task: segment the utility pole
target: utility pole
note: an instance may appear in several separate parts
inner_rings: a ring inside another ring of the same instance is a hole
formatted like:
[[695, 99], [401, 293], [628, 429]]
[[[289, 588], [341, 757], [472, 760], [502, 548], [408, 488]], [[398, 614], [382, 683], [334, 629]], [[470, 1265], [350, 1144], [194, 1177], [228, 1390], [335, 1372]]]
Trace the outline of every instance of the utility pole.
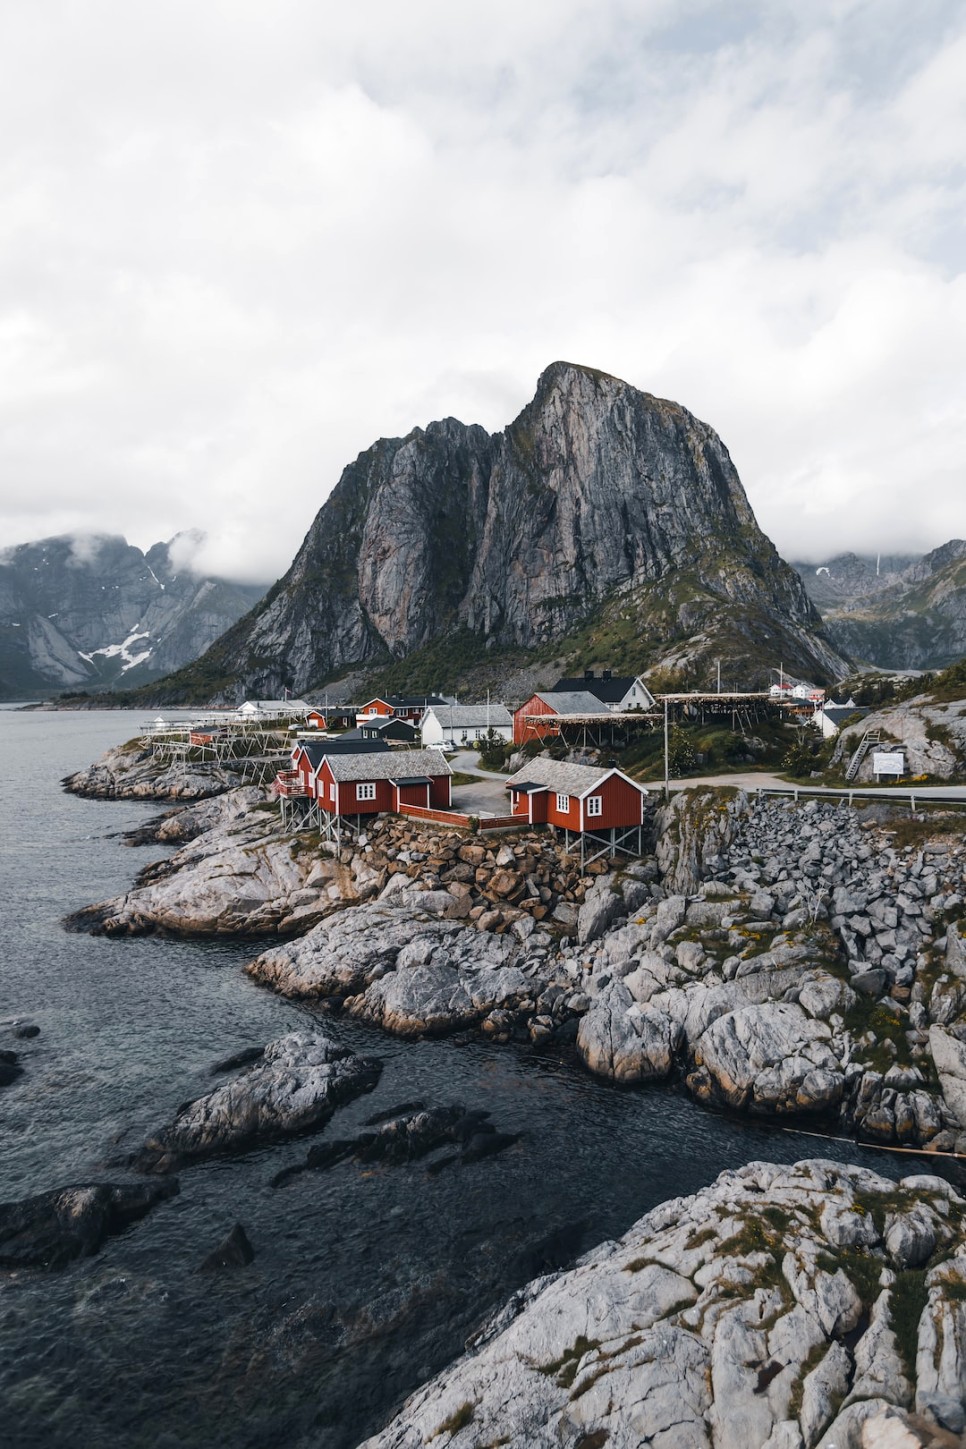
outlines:
[[719, 658], [716, 662], [717, 670], [717, 692], [720, 696], [721, 690], [721, 661]]
[[669, 801], [669, 740], [668, 717], [668, 701], [666, 696], [664, 702], [664, 794], [665, 802]]

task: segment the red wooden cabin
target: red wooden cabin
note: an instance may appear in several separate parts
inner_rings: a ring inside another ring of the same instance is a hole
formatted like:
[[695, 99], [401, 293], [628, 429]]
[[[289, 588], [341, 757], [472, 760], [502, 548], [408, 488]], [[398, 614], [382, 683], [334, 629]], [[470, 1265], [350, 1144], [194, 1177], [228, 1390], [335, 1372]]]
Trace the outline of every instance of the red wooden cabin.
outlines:
[[329, 754], [324, 757], [314, 777], [312, 792], [322, 810], [331, 815], [356, 816], [398, 811], [402, 803], [440, 809], [449, 809], [451, 805], [451, 768], [438, 751], [428, 749], [390, 753]]
[[548, 824], [580, 833], [628, 829], [640, 826], [644, 820], [646, 789], [615, 768], [568, 764], [538, 757], [510, 778], [508, 783], [512, 814], [533, 824]]

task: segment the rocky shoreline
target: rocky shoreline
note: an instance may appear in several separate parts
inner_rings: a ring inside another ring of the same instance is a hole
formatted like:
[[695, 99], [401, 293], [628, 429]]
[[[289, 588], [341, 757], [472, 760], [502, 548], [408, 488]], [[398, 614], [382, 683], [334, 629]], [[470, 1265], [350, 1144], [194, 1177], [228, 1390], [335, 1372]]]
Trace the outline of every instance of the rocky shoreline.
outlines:
[[319, 1000], [404, 1037], [477, 1029], [498, 1041], [527, 1041], [573, 1051], [593, 1073], [627, 1085], [679, 1075], [689, 1092], [711, 1106], [798, 1119], [866, 1140], [943, 1152], [966, 1152], [966, 949], [956, 921], [964, 912], [966, 850], [959, 836], [922, 837], [897, 849], [878, 805], [864, 815], [845, 804], [752, 799], [735, 790], [691, 789], [677, 794], [653, 819], [654, 854], [639, 861], [579, 863], [546, 833], [518, 832], [493, 841], [384, 816], [355, 842], [338, 847], [310, 832], [283, 832], [274, 808], [251, 788], [186, 807], [146, 827], [155, 840], [189, 842], [170, 858], [145, 869], [128, 894], [75, 913], [68, 928], [105, 934], [266, 935], [284, 938], [257, 956], [247, 968], [253, 978], [288, 997]]
[[362, 1449], [419, 1449], [427, 1443], [631, 1449], [644, 1444], [673, 1449], [912, 1449], [924, 1443], [955, 1444], [966, 1426], [966, 1205], [941, 1178], [919, 1175], [896, 1184], [860, 1168], [813, 1159], [788, 1168], [758, 1162], [724, 1175], [694, 1197], [670, 1200], [642, 1218], [619, 1240], [599, 1245], [569, 1270], [539, 1278], [519, 1293], [469, 1342], [466, 1355], [408, 1399], [398, 1416]]
[[[556, 1048], [606, 1080], [628, 1085], [676, 1077], [696, 1099], [729, 1110], [794, 1121], [872, 1142], [943, 1154], [966, 1153], [966, 851], [961, 834], [894, 833], [887, 810], [747, 798], [740, 791], [693, 789], [654, 814], [652, 855], [620, 865], [599, 860], [584, 872], [550, 835], [525, 831], [490, 840], [387, 818], [339, 850], [310, 832], [282, 832], [276, 812], [255, 792], [230, 791], [151, 821], [130, 843], [181, 843], [178, 853], [142, 872], [132, 892], [72, 916], [69, 927], [116, 935], [154, 931], [277, 937], [246, 967], [252, 978], [286, 997], [316, 1001], [406, 1038], [477, 1030], [493, 1040]], [[403, 1449], [433, 1441], [469, 1444], [724, 1446], [728, 1449], [903, 1449], [951, 1443], [966, 1429], [966, 1206], [943, 1179], [919, 1174], [896, 1185], [861, 1169], [817, 1160], [786, 1168], [758, 1162], [652, 1211], [619, 1240], [522, 1289], [470, 1343], [466, 1356], [418, 1392], [367, 1449]], [[246, 1068], [151, 1134], [130, 1165], [151, 1174], [324, 1126], [338, 1102], [372, 1086], [380, 1067], [314, 1035], [297, 1034], [224, 1066]], [[353, 1140], [324, 1141], [272, 1183], [343, 1161], [408, 1161], [437, 1150], [486, 1155], [512, 1144], [476, 1110], [408, 1103]]]

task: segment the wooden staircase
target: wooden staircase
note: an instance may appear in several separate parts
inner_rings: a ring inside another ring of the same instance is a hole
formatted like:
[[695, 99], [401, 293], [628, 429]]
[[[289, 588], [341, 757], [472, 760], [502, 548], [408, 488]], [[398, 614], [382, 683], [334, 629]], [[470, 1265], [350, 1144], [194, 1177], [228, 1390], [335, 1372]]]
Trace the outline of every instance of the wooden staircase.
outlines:
[[845, 774], [846, 782], [852, 782], [856, 777], [863, 761], [869, 752], [881, 743], [881, 732], [877, 729], [865, 732], [850, 759]]

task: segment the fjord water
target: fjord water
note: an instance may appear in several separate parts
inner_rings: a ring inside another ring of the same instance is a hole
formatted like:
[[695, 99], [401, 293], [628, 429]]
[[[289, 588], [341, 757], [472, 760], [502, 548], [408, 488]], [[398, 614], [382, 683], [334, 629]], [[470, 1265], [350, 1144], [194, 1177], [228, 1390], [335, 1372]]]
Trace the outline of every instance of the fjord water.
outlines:
[[[118, 835], [157, 813], [159, 806], [79, 800], [61, 791], [60, 779], [135, 732], [138, 717], [117, 712], [43, 713], [0, 709], [0, 862], [3, 914], [0, 1015], [29, 1015], [42, 1035], [17, 1044], [25, 1074], [0, 1093], [0, 1202], [74, 1182], [127, 1178], [117, 1161], [184, 1101], [211, 1088], [211, 1064], [243, 1048], [316, 1023], [384, 1064], [375, 1092], [336, 1113], [325, 1137], [351, 1136], [371, 1114], [414, 1100], [486, 1109], [500, 1131], [522, 1133], [521, 1140], [499, 1157], [430, 1174], [425, 1164], [374, 1168], [345, 1163], [271, 1188], [274, 1173], [305, 1158], [306, 1140], [182, 1170], [181, 1193], [87, 1259], [56, 1273], [0, 1274], [0, 1440], [6, 1447], [114, 1446], [313, 1446], [348, 1449], [380, 1426], [407, 1393], [459, 1353], [468, 1334], [521, 1283], [624, 1229], [656, 1202], [697, 1189], [725, 1169], [759, 1157], [785, 1161], [819, 1155], [857, 1161], [892, 1176], [921, 1169], [921, 1160], [865, 1151], [723, 1118], [699, 1109], [673, 1087], [633, 1091], [610, 1088], [553, 1055], [471, 1041], [402, 1042], [345, 1019], [325, 1017], [254, 986], [241, 970], [258, 943], [92, 938], [62, 931], [64, 913], [127, 889], [137, 869], [164, 851], [126, 848]], [[257, 1255], [246, 1269], [199, 1274], [198, 1265], [237, 1221], [244, 1225]]]

